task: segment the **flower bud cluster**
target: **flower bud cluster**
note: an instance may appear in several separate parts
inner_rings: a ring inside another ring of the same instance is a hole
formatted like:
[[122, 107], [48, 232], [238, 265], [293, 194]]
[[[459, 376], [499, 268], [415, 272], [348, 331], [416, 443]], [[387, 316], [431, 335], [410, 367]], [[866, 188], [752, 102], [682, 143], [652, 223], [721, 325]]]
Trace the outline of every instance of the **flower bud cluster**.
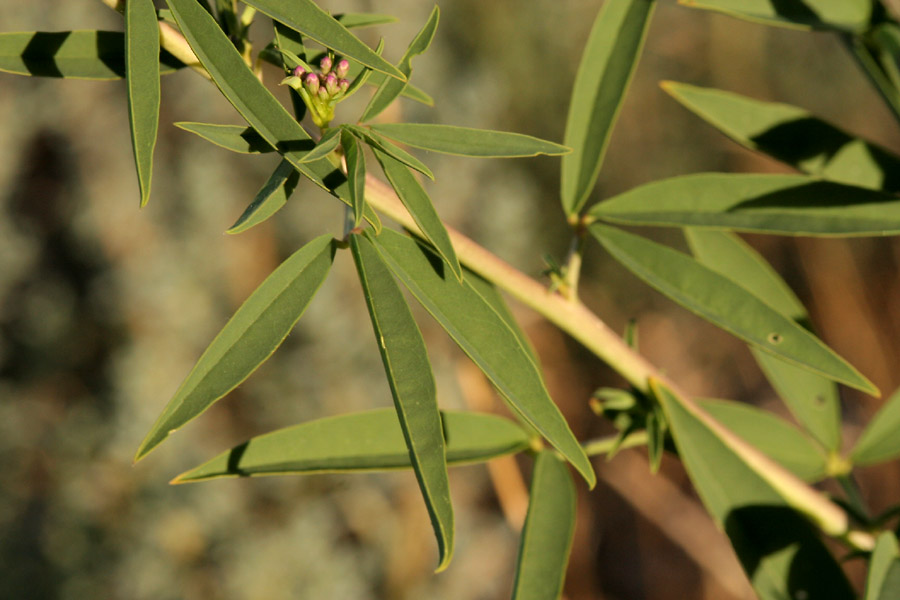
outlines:
[[347, 59], [335, 60], [332, 56], [326, 55], [321, 59], [318, 70], [308, 70], [303, 66], [297, 66], [290, 77], [286, 78], [282, 83], [289, 85], [297, 91], [303, 99], [309, 109], [314, 122], [321, 127], [327, 127], [334, 115], [334, 106], [346, 93], [350, 86], [350, 82], [346, 78], [349, 71], [350, 65]]

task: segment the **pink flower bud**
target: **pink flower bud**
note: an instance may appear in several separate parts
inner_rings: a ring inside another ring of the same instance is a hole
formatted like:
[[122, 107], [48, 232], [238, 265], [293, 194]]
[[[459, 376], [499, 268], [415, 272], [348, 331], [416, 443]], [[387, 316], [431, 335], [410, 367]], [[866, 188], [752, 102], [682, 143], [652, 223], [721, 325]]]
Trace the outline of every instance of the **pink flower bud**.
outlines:
[[323, 86], [318, 88], [317, 95], [321, 100], [327, 100], [329, 99], [329, 95], [325, 87]]
[[327, 74], [331, 69], [333, 62], [330, 56], [327, 55], [321, 59], [320, 64], [320, 68], [323, 74]]
[[342, 58], [337, 64], [334, 71], [339, 78], [342, 78], [346, 76], [349, 70], [350, 65], [348, 60]]
[[345, 93], [348, 89], [350, 85], [350, 82], [346, 79], [341, 79], [339, 82], [338, 86], [341, 93]]
[[308, 73], [304, 78], [304, 84], [307, 90], [312, 94], [316, 94], [320, 88], [320, 83], [319, 79], [317, 75], [313, 73]]
[[305, 75], [306, 71], [305, 70], [302, 66], [298, 66], [294, 68], [293, 73], [294, 76], [301, 78]]
[[327, 75], [324, 82], [324, 87], [329, 95], [332, 96], [339, 91], [338, 82], [338, 78], [336, 74], [332, 72]]

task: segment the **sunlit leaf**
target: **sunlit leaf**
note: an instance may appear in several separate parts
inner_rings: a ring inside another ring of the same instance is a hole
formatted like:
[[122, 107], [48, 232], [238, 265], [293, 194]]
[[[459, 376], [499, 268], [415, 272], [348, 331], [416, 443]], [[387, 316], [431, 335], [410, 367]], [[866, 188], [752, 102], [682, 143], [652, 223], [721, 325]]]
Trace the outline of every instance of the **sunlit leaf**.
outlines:
[[431, 170], [423, 163], [412, 155], [382, 136], [367, 127], [361, 127], [350, 125], [345, 125], [344, 128], [363, 140], [374, 149], [376, 149], [428, 177], [429, 179], [434, 180], [434, 176]]
[[609, 222], [635, 225], [684, 226], [697, 226], [775, 234], [837, 237], [890, 235], [900, 233], [900, 203], [894, 195], [879, 191], [856, 187], [802, 175], [736, 174], [703, 173], [665, 179], [637, 187], [594, 206], [589, 213], [591, 217]]
[[446, 263], [430, 250], [411, 238], [386, 229], [375, 240], [376, 246], [392, 271], [485, 374], [520, 417], [548, 440], [576, 468], [592, 487], [596, 480], [591, 464], [559, 410], [550, 397], [537, 367], [514, 333], [492, 307], [465, 281], [461, 282], [447, 272]]
[[282, 263], [248, 298], [210, 344], [179, 388], [145, 438], [137, 452], [135, 460], [139, 460], [179, 428], [199, 415], [242, 382], [277, 349], [301, 316], [328, 273], [333, 259], [334, 247], [330, 236], [324, 235], [310, 242]]
[[[410, 455], [395, 409], [387, 408], [321, 419], [277, 430], [254, 438], [177, 477], [172, 483], [183, 483], [217, 478], [333, 472], [381, 471], [411, 468]], [[448, 464], [454, 465], [475, 463], [528, 449], [528, 435], [514, 422], [494, 415], [466, 412], [442, 411], [442, 418]]]
[[541, 154], [552, 155], [561, 155], [571, 151], [564, 146], [523, 134], [477, 129], [447, 125], [408, 123], [371, 124], [370, 129], [403, 144], [431, 151], [464, 156], [495, 158], [536, 156]]
[[[699, 262], [722, 275], [731, 279], [784, 315], [802, 324], [807, 324], [808, 314], [802, 304], [785, 282], [759, 254], [732, 232], [689, 228], [684, 231], [692, 252]], [[836, 452], [841, 449], [841, 407], [836, 385], [830, 380], [751, 347], [751, 351], [768, 379], [798, 421], [827, 449]]]
[[435, 6], [426, 23], [409, 45], [398, 65], [398, 71], [404, 75], [404, 80], [392, 79], [385, 79], [381, 84], [358, 120], [362, 122], [370, 120], [379, 114], [385, 109], [402, 93], [408, 79], [412, 72], [412, 66], [411, 62], [414, 57], [423, 54], [429, 47], [434, 37], [439, 22], [439, 8]]
[[454, 539], [454, 520], [450, 495], [441, 419], [438, 409], [436, 388], [424, 341], [398, 285], [370, 241], [357, 235], [351, 235], [350, 243], [380, 352], [410, 456], [438, 543], [440, 556], [438, 570], [444, 570], [448, 566], [453, 553]]
[[585, 47], [577, 73], [569, 107], [564, 144], [574, 150], [563, 157], [561, 167], [561, 196], [563, 209], [567, 215], [574, 215], [580, 211], [594, 187], [619, 110], [638, 61], [655, 4], [652, 0], [608, 0], [603, 3]]
[[535, 364], [540, 368], [540, 362], [532, 344], [519, 325], [500, 293], [495, 286], [485, 279], [464, 267], [464, 281], [472, 288], [488, 303], [514, 333], [522, 346], [528, 353]]
[[595, 222], [589, 230], [613, 256], [633, 273], [665, 295], [707, 320], [760, 349], [807, 369], [868, 393], [878, 394], [877, 388], [856, 370], [812, 334], [788, 317], [775, 310], [739, 285], [682, 253], [639, 236]]
[[900, 546], [894, 533], [886, 531], [880, 534], [870, 560], [864, 600], [892, 600], [900, 597]]
[[393, 23], [397, 21], [396, 17], [387, 14], [365, 13], [340, 13], [333, 16], [342, 25], [348, 29], [370, 27], [380, 25]]
[[343, 56], [351, 58], [360, 63], [405, 82], [405, 74], [379, 56], [350, 32], [338, 21], [310, 0], [244, 0], [244, 2], [277, 21], [289, 26], [304, 35]]
[[727, 91], [673, 82], [664, 82], [661, 87], [683, 105], [742, 146], [771, 156], [804, 172], [842, 183], [894, 192], [900, 191], [900, 158], [877, 145], [849, 134], [801, 108], [785, 104], [761, 101]]
[[561, 596], [574, 532], [576, 500], [575, 487], [566, 464], [549, 451], [541, 451], [536, 458], [532, 478], [528, 511], [521, 536], [512, 600], [555, 600]]
[[353, 213], [354, 227], [358, 226], [362, 218], [365, 206], [365, 184], [366, 170], [365, 155], [362, 147], [353, 135], [346, 131], [341, 131], [340, 140], [343, 147], [349, 185], [349, 196]]
[[263, 186], [257, 193], [254, 199], [237, 220], [225, 233], [234, 234], [243, 232], [268, 219], [284, 206], [294, 190], [299, 180], [299, 174], [289, 162], [283, 160]]
[[687, 6], [719, 12], [735, 17], [769, 25], [803, 29], [835, 29], [853, 32], [862, 31], [868, 23], [872, 7], [871, 0], [679, 0], [679, 3]]
[[784, 420], [769, 412], [747, 404], [723, 400], [699, 399], [698, 404], [710, 415], [744, 440], [780, 464], [803, 480], [813, 482], [823, 478], [826, 471], [826, 457], [813, 441], [794, 426]]
[[328, 130], [319, 140], [311, 151], [304, 156], [302, 162], [307, 163], [316, 161], [326, 157], [337, 148], [341, 141], [341, 129], [336, 127]]
[[[277, 21], [273, 21], [275, 35], [273, 42], [279, 53], [275, 62], [276, 66], [281, 66], [286, 76], [291, 76], [296, 65], [285, 57], [290, 54], [297, 56], [301, 61], [306, 61], [305, 47], [300, 33]], [[309, 109], [297, 91], [287, 85], [294, 114], [297, 121], [302, 121]], [[260, 57], [264, 56], [261, 51]]]
[[176, 122], [175, 126], [195, 134], [204, 139], [218, 146], [238, 153], [253, 154], [275, 152], [274, 148], [251, 127], [247, 127], [236, 125], [226, 125], [191, 122]]
[[385, 175], [401, 201], [407, 209], [426, 238], [445, 261], [458, 279], [462, 280], [462, 269], [459, 262], [447, 232], [429, 197], [422, 186], [415, 178], [405, 165], [374, 148], [374, 153], [383, 170]]
[[[16, 74], [46, 77], [103, 80], [121, 79], [125, 77], [125, 35], [121, 32], [84, 30], [54, 32], [0, 32], [0, 71]], [[186, 66], [163, 50], [159, 57], [159, 70], [163, 75]]]
[[855, 464], [863, 465], [887, 461], [900, 456], [900, 388], [885, 403], [869, 422], [853, 448], [850, 456]]
[[125, 6], [125, 34], [126, 80], [130, 127], [135, 161], [140, 190], [140, 205], [145, 207], [150, 197], [153, 154], [156, 143], [159, 119], [160, 93], [159, 67], [160, 35], [156, 12], [152, 0], [129, 0]]

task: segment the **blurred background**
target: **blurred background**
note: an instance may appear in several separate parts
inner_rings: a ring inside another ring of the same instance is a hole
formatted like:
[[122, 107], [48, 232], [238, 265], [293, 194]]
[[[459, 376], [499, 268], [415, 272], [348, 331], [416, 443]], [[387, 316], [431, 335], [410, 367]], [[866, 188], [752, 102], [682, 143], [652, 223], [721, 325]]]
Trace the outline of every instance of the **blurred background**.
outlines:
[[[243, 122], [209, 83], [187, 71], [166, 76], [151, 203], [139, 211], [123, 83], [33, 79], [0, 73], [0, 482], [0, 599], [415, 599], [494, 600], [510, 596], [529, 465], [512, 460], [451, 471], [459, 544], [451, 569], [435, 577], [436, 549], [413, 474], [262, 478], [169, 487], [170, 478], [255, 434], [319, 417], [392, 404], [350, 257], [341, 252], [325, 285], [285, 345], [242, 386], [134, 467], [131, 460], [140, 441], [197, 357], [243, 299], [288, 254], [326, 226], [340, 234], [341, 210], [322, 193], [303, 183], [277, 217], [239, 236], [223, 236], [277, 164], [275, 157], [233, 155], [172, 126], [174, 121]], [[783, 166], [740, 149], [683, 109], [658, 88], [661, 79], [719, 87], [763, 99], [800, 105], [846, 129], [900, 152], [897, 125], [836, 37], [757, 26], [661, 1], [592, 201], [652, 180], [699, 171], [778, 172]], [[415, 61], [414, 81], [437, 99], [434, 109], [404, 101], [383, 117], [516, 131], [561, 141], [571, 84], [585, 38], [601, 3], [595, 0], [442, 0], [439, 31], [430, 52]], [[643, 449], [594, 462], [601, 481], [591, 494], [580, 483], [579, 520], [565, 593], [568, 599], [744, 599], [752, 595], [726, 540], [706, 516], [677, 461], [666, 459], [661, 474], [650, 475]], [[900, 384], [900, 243], [893, 239], [839, 241], [748, 236], [806, 302], [820, 335], [888, 394]], [[616, 329], [637, 318], [642, 352], [693, 394], [747, 401], [787, 415], [742, 344], [657, 295], [591, 246], [581, 287], [585, 301]], [[541, 278], [543, 251], [562, 261], [569, 241], [558, 199], [558, 159], [491, 161], [428, 156], [437, 180], [427, 188], [447, 221], [532, 276]], [[610, 432], [586, 407], [594, 388], [622, 384], [615, 374], [537, 315], [511, 305], [541, 356], [548, 385], [580, 439]], [[122, 29], [121, 17], [97, 1], [0, 2], [0, 30]], [[444, 409], [505, 410], [453, 344], [420, 312]], [[334, 11], [377, 11], [399, 15], [401, 22], [360, 33], [371, 44], [384, 35], [388, 59], [397, 60], [432, 8], [429, 3], [410, 0], [335, 0], [321, 4]], [[859, 473], [864, 494], [876, 512], [900, 498], [896, 463]], [[850, 444], [881, 401], [844, 392], [845, 442]], [[259, 17], [252, 34], [257, 50], [271, 38], [269, 21]], [[683, 249], [679, 236], [660, 230], [653, 236]], [[861, 586], [861, 563], [850, 561], [847, 573]], [[269, 68], [265, 80], [275, 84], [282, 75]]]

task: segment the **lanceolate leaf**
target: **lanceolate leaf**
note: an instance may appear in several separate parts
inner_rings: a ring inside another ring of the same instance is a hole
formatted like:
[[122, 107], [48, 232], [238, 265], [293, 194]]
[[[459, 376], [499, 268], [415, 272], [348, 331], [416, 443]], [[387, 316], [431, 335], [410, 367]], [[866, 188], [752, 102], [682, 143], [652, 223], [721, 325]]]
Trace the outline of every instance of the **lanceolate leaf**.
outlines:
[[697, 403], [715, 419], [750, 444], [805, 481], [814, 482], [823, 478], [826, 471], [826, 457], [813, 441], [791, 424], [769, 412], [743, 403], [721, 400], [701, 400]]
[[329, 129], [320, 139], [312, 150], [303, 157], [302, 162], [307, 163], [316, 161], [324, 158], [336, 149], [341, 141], [341, 128], [335, 127]]
[[155, 10], [152, 0], [129, 0], [125, 6], [125, 31], [126, 77], [130, 127], [141, 198], [140, 205], [145, 206], [150, 196], [153, 153], [156, 143], [159, 118], [160, 94], [159, 68], [160, 34]]
[[894, 533], [886, 531], [880, 534], [870, 560], [864, 600], [889, 600], [900, 597], [900, 546]]
[[441, 419], [438, 409], [436, 389], [424, 342], [400, 289], [375, 249], [368, 240], [352, 234], [350, 242], [397, 412], [420, 488], [428, 510], [438, 543], [440, 556], [438, 571], [449, 565], [453, 550], [454, 522], [449, 487]]
[[289, 162], [283, 160], [257, 194], [252, 202], [245, 210], [232, 227], [228, 229], [226, 233], [235, 234], [243, 232], [266, 220], [283, 207], [294, 190], [299, 180], [299, 174]]
[[562, 158], [561, 185], [562, 206], [567, 215], [574, 215], [580, 211], [594, 187], [618, 112], [640, 55], [654, 6], [653, 0], [607, 0], [603, 4], [587, 42], [576, 77], [569, 108], [564, 143], [574, 151]]
[[225, 125], [190, 122], [176, 122], [176, 126], [186, 131], [193, 133], [214, 144], [234, 152], [252, 154], [275, 152], [274, 148], [251, 127], [247, 127], [236, 125]]
[[411, 59], [424, 53], [430, 45], [435, 35], [439, 19], [439, 8], [435, 6], [427, 22], [410, 44], [403, 56], [398, 66], [398, 71], [404, 75], [403, 80], [393, 79], [386, 79], [379, 87], [370, 101], [359, 120], [363, 122], [370, 120], [379, 114], [385, 109], [401, 94], [412, 71]]
[[365, 156], [362, 147], [353, 135], [346, 131], [341, 131], [340, 140], [344, 150], [349, 186], [349, 196], [353, 213], [354, 227], [358, 226], [362, 218], [365, 206], [365, 183], [366, 171]]
[[[802, 324], [808, 321], [807, 311], [788, 286], [764, 259], [736, 235], [729, 232], [689, 228], [684, 231], [693, 254], [700, 263], [731, 279], [784, 315]], [[836, 385], [830, 380], [751, 347], [751, 351], [767, 377], [795, 417], [826, 449], [837, 452], [841, 449], [841, 409]]]
[[428, 241], [432, 244], [438, 253], [442, 257], [458, 279], [462, 280], [462, 270], [447, 232], [430, 199], [424, 189], [404, 164], [383, 153], [377, 149], [373, 149], [374, 153], [391, 185]]
[[494, 310], [474, 289], [447, 273], [446, 264], [435, 254], [414, 240], [390, 230], [384, 230], [375, 240], [376, 246], [392, 271], [494, 384], [516, 413], [539, 432], [570, 461], [593, 488], [596, 479], [590, 463], [559, 410], [550, 398], [537, 367], [514, 333]]
[[[281, 66], [286, 76], [292, 75], [293, 68], [298, 66], [286, 58], [287, 53], [293, 54], [302, 60], [306, 61], [305, 48], [302, 37], [298, 32], [277, 21], [273, 21], [275, 36], [273, 42], [279, 51], [275, 66]], [[297, 122], [302, 121], [307, 112], [308, 108], [296, 90], [288, 86], [292, 106]]]
[[[326, 418], [281, 429], [254, 438], [177, 477], [172, 483], [183, 483], [217, 478], [333, 472], [381, 471], [411, 468], [410, 455], [395, 409], [388, 408]], [[446, 444], [447, 462], [452, 465], [475, 463], [527, 449], [529, 445], [528, 435], [520, 427], [510, 420], [487, 414], [445, 411], [441, 413]]]
[[900, 389], [898, 389], [884, 404], [876, 414], [869, 422], [854, 447], [850, 456], [854, 463], [861, 465], [878, 463], [893, 459], [900, 456]]
[[900, 158], [877, 145], [849, 134], [801, 108], [785, 104], [761, 101], [727, 91], [673, 82], [663, 82], [662, 87], [680, 103], [742, 146], [767, 154], [802, 171], [843, 183], [893, 192], [900, 191]]
[[405, 123], [372, 124], [371, 129], [387, 137], [404, 144], [426, 150], [463, 156], [495, 158], [536, 156], [541, 154], [552, 155], [563, 155], [571, 150], [558, 144], [522, 134], [478, 129], [446, 125]]
[[392, 65], [379, 56], [350, 32], [340, 23], [310, 0], [244, 0], [246, 4], [255, 7], [261, 12], [286, 25], [337, 53], [405, 82], [406, 77]]
[[679, 0], [679, 3], [695, 8], [717, 11], [731, 16], [770, 25], [804, 29], [835, 29], [858, 33], [868, 25], [872, 3], [868, 0]]
[[343, 13], [334, 15], [334, 18], [342, 25], [348, 29], [361, 28], [393, 23], [397, 21], [397, 18], [391, 15], [370, 13]]
[[836, 354], [817, 338], [788, 317], [783, 315], [733, 281], [706, 267], [684, 254], [641, 237], [598, 223], [590, 225], [590, 231], [615, 258], [644, 281], [686, 308], [762, 350], [807, 369], [868, 393], [878, 394], [877, 388], [855, 369]]
[[344, 128], [363, 140], [374, 149], [376, 149], [428, 177], [429, 179], [434, 180], [434, 176], [430, 169], [423, 163], [413, 156], [401, 148], [373, 131], [369, 128], [350, 125], [345, 125]]
[[539, 453], [536, 458], [531, 484], [529, 506], [521, 537], [512, 600], [555, 600], [561, 595], [575, 527], [576, 496], [574, 483], [565, 463], [552, 452], [546, 450]]
[[[434, 99], [426, 92], [411, 83], [407, 82], [400, 95], [428, 106], [434, 106]], [[383, 84], [387, 76], [381, 73], [377, 73], [373, 72], [368, 80], [368, 84], [379, 87]]]
[[[49, 77], [102, 80], [120, 79], [125, 77], [125, 35], [121, 32], [85, 30], [55, 32], [0, 32], [0, 71], [16, 74]], [[161, 74], [167, 74], [185, 66], [165, 51], [159, 57]]]
[[277, 349], [303, 313], [327, 275], [333, 259], [334, 246], [330, 236], [325, 235], [315, 239], [296, 252], [279, 266], [253, 293], [238, 310], [207, 348], [149, 432], [138, 450], [135, 460], [139, 460], [164, 440], [173, 432], [200, 414], [242, 382]]
[[[793, 510], [806, 510], [808, 516], [830, 535], [841, 535], [847, 531], [847, 517], [839, 508], [826, 503], [816, 492], [773, 465], [762, 464], [744, 444], [725, 432], [706, 415], [687, 403], [657, 381], [651, 381], [651, 387], [664, 409], [680, 456], [696, 489], [713, 517], [726, 531], [758, 596], [765, 600], [780, 600], [799, 597], [850, 600], [854, 595], [840, 568], [823, 544], [807, 519]], [[808, 512], [814, 504], [818, 512], [814, 515]]]
[[637, 187], [597, 205], [591, 209], [589, 216], [609, 222], [638, 225], [697, 226], [776, 234], [818, 236], [866, 236], [900, 234], [900, 204], [894, 195], [800, 175], [776, 175], [703, 173], [666, 179]]

